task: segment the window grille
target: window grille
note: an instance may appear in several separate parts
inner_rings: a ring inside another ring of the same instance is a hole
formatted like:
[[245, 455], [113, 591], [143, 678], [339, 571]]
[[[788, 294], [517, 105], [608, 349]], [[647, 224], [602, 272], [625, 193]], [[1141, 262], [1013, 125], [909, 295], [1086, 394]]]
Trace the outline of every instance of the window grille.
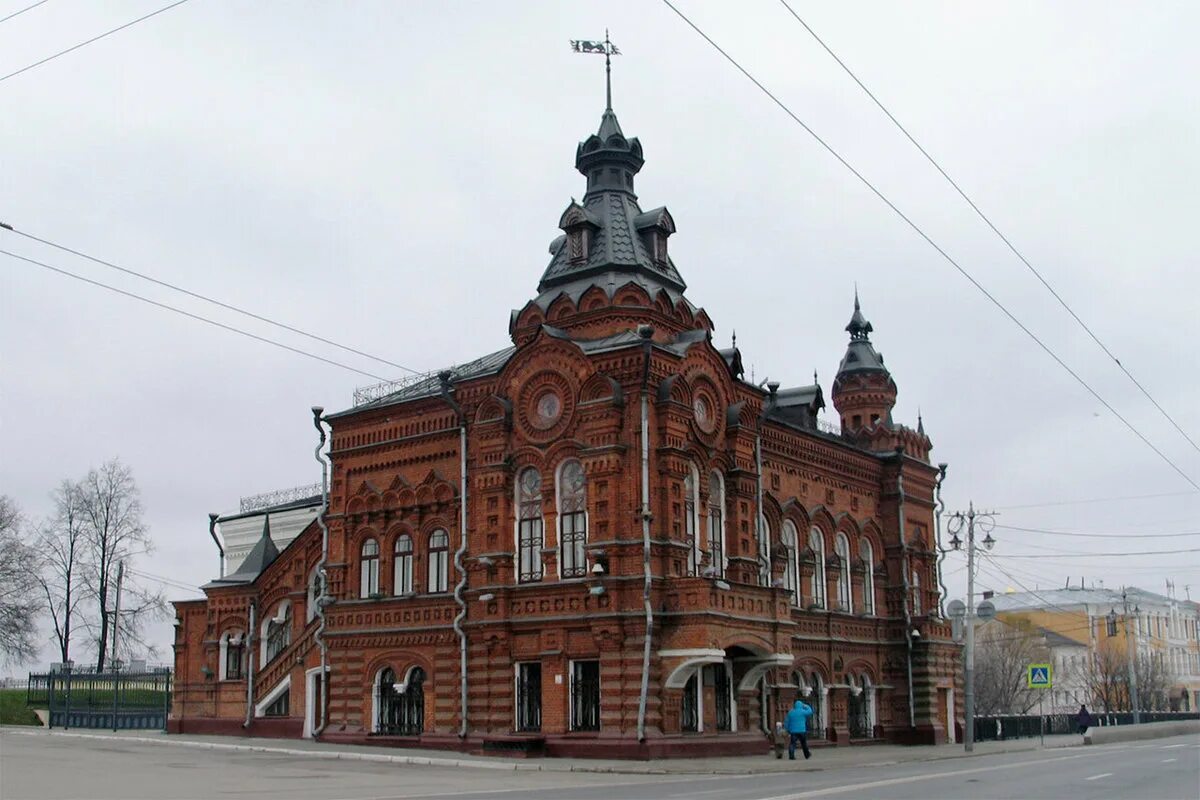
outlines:
[[541, 475], [535, 468], [527, 468], [520, 474], [518, 485], [519, 526], [518, 531], [519, 567], [518, 581], [523, 582], [536, 582], [542, 580], [543, 572], [541, 550], [543, 542]]
[[226, 645], [225, 680], [235, 680], [243, 678], [243, 671], [242, 667], [245, 649], [244, 643], [239, 642], [236, 646], [231, 642]]
[[593, 661], [576, 661], [572, 663], [571, 700], [571, 729], [579, 731], [600, 731], [600, 662]]
[[423, 732], [424, 710], [423, 684], [425, 679], [425, 673], [419, 666], [412, 669], [404, 692], [400, 693], [396, 687], [397, 677], [394, 670], [388, 667], [380, 674], [378, 704], [379, 713], [376, 732], [388, 735], [418, 735]]
[[718, 731], [732, 731], [731, 689], [729, 676], [725, 663], [711, 664], [706, 667], [711, 670], [713, 678], [716, 727]]
[[699, 682], [695, 673], [688, 680], [683, 690], [680, 719], [680, 729], [684, 732], [699, 732]]
[[587, 577], [587, 568], [585, 547], [587, 540], [586, 494], [586, 478], [581, 463], [575, 459], [565, 463], [561, 469], [558, 493], [560, 514], [561, 576], [565, 578]]
[[542, 668], [539, 662], [517, 664], [517, 719], [516, 730], [523, 732], [535, 732], [541, 730], [542, 694]]
[[268, 622], [266, 654], [266, 662], [271, 662], [290, 645], [291, 623], [291, 610], [290, 606], [285, 609], [285, 616], [282, 622], [276, 622], [273, 618]]

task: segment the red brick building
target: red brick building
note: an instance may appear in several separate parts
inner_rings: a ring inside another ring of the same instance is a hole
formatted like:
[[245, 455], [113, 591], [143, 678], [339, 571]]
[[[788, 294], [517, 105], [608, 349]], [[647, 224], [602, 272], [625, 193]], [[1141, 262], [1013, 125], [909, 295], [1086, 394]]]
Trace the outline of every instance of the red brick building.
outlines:
[[820, 386], [760, 388], [743, 379], [741, 353], [714, 345], [710, 315], [692, 303], [668, 250], [676, 223], [665, 207], [642, 211], [633, 188], [644, 154], [609, 109], [575, 155], [587, 192], [565, 208], [536, 297], [510, 315], [511, 346], [451, 370], [377, 390], [348, 411], [318, 417], [330, 429], [328, 510], [279, 551], [270, 537], [267, 508], [262, 539], [235, 572], [205, 586], [206, 599], [178, 603], [173, 730], [234, 732], [474, 749], [543, 748], [550, 754], [654, 756], [667, 753], [762, 752], [768, 731], [800, 694], [815, 707], [814, 738], [841, 744], [877, 739], [938, 743], [954, 735], [958, 649], [941, 621], [933, 530], [938, 469], [929, 464], [929, 438], [892, 420], [897, 387], [869, 339], [872, 329], [855, 302], [849, 344], [831, 390], [840, 432], [817, 423], [825, 399]]

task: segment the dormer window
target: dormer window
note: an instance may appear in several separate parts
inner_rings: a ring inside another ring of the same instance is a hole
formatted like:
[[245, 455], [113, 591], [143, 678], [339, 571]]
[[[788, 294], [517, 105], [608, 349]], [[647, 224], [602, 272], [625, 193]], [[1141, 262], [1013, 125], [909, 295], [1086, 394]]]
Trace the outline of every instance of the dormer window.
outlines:
[[656, 262], [660, 264], [664, 264], [668, 262], [667, 253], [667, 237], [661, 232], [656, 232], [652, 235], [653, 257]]
[[568, 233], [569, 260], [574, 264], [585, 263], [588, 257], [589, 245], [589, 231], [585, 228], [579, 228]]

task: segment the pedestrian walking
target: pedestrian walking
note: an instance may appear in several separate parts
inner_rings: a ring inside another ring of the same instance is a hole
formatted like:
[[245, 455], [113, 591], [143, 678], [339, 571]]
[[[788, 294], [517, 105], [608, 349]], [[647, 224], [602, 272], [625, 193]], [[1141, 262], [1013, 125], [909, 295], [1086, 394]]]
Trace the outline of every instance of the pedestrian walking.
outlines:
[[808, 720], [813, 714], [813, 709], [802, 700], [797, 699], [793, 708], [787, 715], [785, 721], [785, 727], [789, 735], [789, 759], [795, 760], [796, 743], [799, 741], [806, 761], [812, 756], [807, 743], [807, 728]]
[[1094, 725], [1094, 720], [1086, 708], [1086, 705], [1082, 705], [1077, 715], [1078, 730], [1080, 735], [1085, 735], [1088, 729]]

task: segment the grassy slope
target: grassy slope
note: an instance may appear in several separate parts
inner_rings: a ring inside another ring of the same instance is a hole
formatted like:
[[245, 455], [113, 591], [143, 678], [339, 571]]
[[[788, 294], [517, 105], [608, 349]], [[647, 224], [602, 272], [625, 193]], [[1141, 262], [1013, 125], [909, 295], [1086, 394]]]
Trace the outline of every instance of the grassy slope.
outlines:
[[25, 725], [40, 726], [40, 722], [32, 710], [26, 708], [26, 689], [0, 689], [0, 724], [13, 725]]

